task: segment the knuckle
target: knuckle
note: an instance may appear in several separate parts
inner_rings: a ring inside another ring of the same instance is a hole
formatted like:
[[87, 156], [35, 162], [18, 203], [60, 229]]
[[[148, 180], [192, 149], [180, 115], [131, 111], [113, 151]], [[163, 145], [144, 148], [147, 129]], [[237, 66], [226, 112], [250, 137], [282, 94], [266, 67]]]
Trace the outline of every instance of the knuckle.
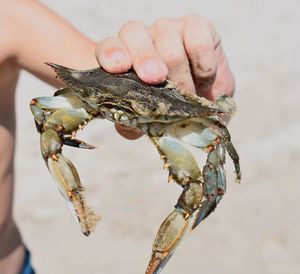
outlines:
[[194, 65], [193, 66], [193, 70], [197, 77], [195, 78], [200, 78], [204, 80], [209, 82], [214, 80], [216, 76], [217, 70], [217, 65], [214, 63], [203, 64], [200, 62], [199, 62]]
[[201, 86], [204, 87], [206, 86], [209, 87], [213, 85], [215, 81], [216, 77], [216, 71], [210, 68], [205, 69], [207, 70], [200, 70], [199, 68], [198, 72], [193, 72], [194, 76], [197, 87]]
[[217, 32], [213, 24], [206, 18], [196, 14], [191, 14], [184, 17], [183, 18], [183, 23], [185, 27], [189, 28], [193, 27], [193, 28], [197, 27], [207, 31], [211, 33], [212, 37], [213, 36], [217, 35]]
[[190, 22], [193, 23], [198, 22], [196, 23], [200, 24], [204, 26], [208, 26], [211, 25], [210, 21], [207, 19], [206, 18], [194, 13], [193, 13], [183, 16], [183, 20], [186, 22]]
[[102, 50], [102, 49], [107, 47], [110, 46], [110, 45], [115, 43], [116, 41], [115, 42], [116, 38], [114, 37], [109, 37], [105, 38], [99, 41], [96, 46], [96, 52], [98, 52]]
[[216, 71], [215, 68], [209, 67], [205, 69], [201, 68], [201, 70], [199, 67], [198, 74], [200, 78], [201, 78], [210, 85], [212, 85], [214, 83], [216, 75]]
[[173, 68], [179, 66], [188, 64], [188, 60], [186, 56], [183, 52], [170, 52], [164, 56], [164, 61], [169, 68]]
[[125, 34], [129, 32], [131, 32], [136, 29], [146, 28], [145, 24], [139, 21], [138, 21], [131, 20], [127, 22], [120, 28], [119, 33], [119, 35]]
[[195, 44], [191, 44], [186, 46], [187, 50], [188, 53], [191, 59], [199, 59], [201, 54], [202, 56], [204, 55], [211, 52], [212, 49], [211, 49], [210, 45], [209, 45], [205, 43], [199, 43]]
[[164, 17], [161, 18], [157, 19], [152, 26], [152, 29], [153, 27], [154, 31], [157, 31], [164, 30], [172, 24], [173, 20], [173, 19], [168, 18]]
[[123, 50], [122, 46], [118, 38], [114, 37], [108, 37], [104, 39], [103, 39], [97, 43], [95, 51], [96, 58], [101, 58], [109, 56], [114, 50]]

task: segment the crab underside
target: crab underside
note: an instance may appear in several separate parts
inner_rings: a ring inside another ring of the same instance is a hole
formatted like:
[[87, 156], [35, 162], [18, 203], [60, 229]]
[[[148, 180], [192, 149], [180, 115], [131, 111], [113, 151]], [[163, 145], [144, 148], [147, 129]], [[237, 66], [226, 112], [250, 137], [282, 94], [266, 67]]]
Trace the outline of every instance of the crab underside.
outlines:
[[[164, 162], [164, 167], [169, 170], [168, 181], [173, 181], [180, 185], [183, 189], [174, 209], [160, 226], [153, 245], [151, 258], [145, 274], [159, 273], [172, 255], [180, 241], [189, 230], [193, 229], [215, 209], [226, 190], [226, 179], [224, 167], [226, 151], [234, 163], [237, 183], [241, 178], [238, 155], [231, 141], [230, 135], [226, 127], [226, 123], [235, 111], [235, 105], [232, 99], [224, 95], [219, 97], [214, 103], [204, 98], [180, 91], [176, 86], [167, 81], [161, 84], [153, 86], [142, 82], [133, 71], [122, 74], [110, 74], [100, 68], [83, 71], [79, 71], [67, 68], [54, 64], [48, 64], [53, 68], [59, 78], [65, 83], [67, 87], [56, 92], [53, 97], [41, 97], [33, 99], [30, 105], [40, 137], [41, 152], [48, 168], [63, 195], [69, 204], [74, 217], [85, 235], [89, 235], [94, 229], [99, 217], [87, 206], [84, 195], [84, 189], [81, 183], [77, 172], [72, 162], [63, 156], [62, 151], [63, 145], [86, 149], [92, 149], [96, 147], [75, 138], [76, 131], [95, 118], [105, 119], [142, 130], [148, 136], [157, 149]], [[198, 165], [191, 152], [176, 139], [201, 149], [207, 154], [207, 159], [202, 169]]]

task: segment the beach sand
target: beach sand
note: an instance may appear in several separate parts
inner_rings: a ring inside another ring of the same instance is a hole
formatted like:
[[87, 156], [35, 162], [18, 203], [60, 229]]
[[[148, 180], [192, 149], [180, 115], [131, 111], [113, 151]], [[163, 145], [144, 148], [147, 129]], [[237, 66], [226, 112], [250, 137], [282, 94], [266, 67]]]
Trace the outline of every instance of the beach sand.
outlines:
[[[211, 20], [221, 34], [224, 48], [236, 77], [236, 101], [239, 109], [229, 126], [233, 141], [240, 155], [243, 179], [240, 185], [234, 183], [234, 175], [231, 160], [227, 160], [228, 190], [216, 211], [185, 239], [163, 271], [164, 274], [196, 273], [215, 274], [267, 274], [300, 274], [300, 229], [299, 206], [300, 185], [297, 171], [300, 166], [300, 129], [299, 125], [300, 109], [299, 75], [300, 39], [298, 34], [300, 2], [295, 0], [277, 1], [235, 1], [144, 1], [68, 1], [48, 0], [43, 2], [72, 23], [87, 35], [96, 40], [114, 35], [122, 24], [129, 20], [141, 20], [149, 25], [160, 17], [175, 17], [190, 13], [198, 13]], [[18, 84], [17, 109], [16, 191], [14, 213], [24, 239], [33, 254], [33, 263], [38, 273], [45, 274], [105, 274], [122, 273], [135, 274], [144, 272], [151, 254], [151, 246], [160, 223], [171, 212], [181, 190], [176, 184], [167, 184], [167, 172], [162, 169], [162, 163], [153, 145], [144, 137], [136, 141], [125, 140], [115, 132], [113, 124], [106, 121], [94, 121], [78, 136], [97, 146], [97, 150], [87, 151], [65, 148], [65, 155], [75, 163], [87, 192], [89, 203], [102, 218], [94, 234], [87, 238], [82, 235], [72, 218], [40, 155], [39, 140], [28, 105], [32, 97], [52, 94], [55, 90], [24, 71]]]

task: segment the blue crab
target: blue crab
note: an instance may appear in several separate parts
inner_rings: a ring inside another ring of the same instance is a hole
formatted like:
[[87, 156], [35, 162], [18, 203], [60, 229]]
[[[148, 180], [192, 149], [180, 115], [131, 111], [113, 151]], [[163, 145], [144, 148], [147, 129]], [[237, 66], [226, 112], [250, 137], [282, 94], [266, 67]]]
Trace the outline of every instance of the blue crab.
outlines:
[[[235, 104], [230, 97], [223, 95], [214, 102], [180, 90], [173, 84], [167, 81], [157, 85], [149, 85], [141, 81], [133, 71], [121, 74], [111, 74], [100, 68], [90, 70], [80, 71], [53, 64], [48, 63], [67, 87], [56, 91], [53, 97], [41, 97], [32, 99], [30, 106], [34, 117], [37, 129], [41, 135], [40, 140], [41, 152], [48, 168], [63, 195], [70, 205], [71, 211], [84, 235], [88, 235], [93, 231], [99, 218], [87, 205], [84, 195], [84, 189], [80, 181], [79, 176], [72, 162], [63, 156], [62, 151], [63, 145], [73, 146], [78, 148], [91, 149], [96, 147], [75, 138], [76, 132], [90, 121], [96, 118], [105, 119], [138, 129], [145, 133], [156, 147], [169, 173], [168, 181], [173, 181], [180, 185], [183, 189], [174, 209], [161, 224], [153, 244], [151, 257], [145, 274], [159, 273], [170, 258], [183, 237], [188, 231], [193, 229], [215, 209], [226, 190], [226, 180], [224, 167], [226, 150], [234, 163], [237, 183], [241, 178], [239, 157], [232, 143], [226, 124], [235, 111]], [[198, 165], [191, 152], [181, 142], [185, 142], [207, 153], [207, 159], [202, 169]]]

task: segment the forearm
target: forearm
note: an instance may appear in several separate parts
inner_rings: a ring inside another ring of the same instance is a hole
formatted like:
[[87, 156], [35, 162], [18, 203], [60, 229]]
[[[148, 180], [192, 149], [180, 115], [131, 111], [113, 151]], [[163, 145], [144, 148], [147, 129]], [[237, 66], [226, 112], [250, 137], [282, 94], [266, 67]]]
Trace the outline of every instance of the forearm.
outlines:
[[[5, 163], [0, 163], [0, 232], [0, 272], [4, 274], [9, 273], [19, 273], [22, 266], [23, 259], [24, 253], [24, 249], [21, 237], [19, 232], [14, 222], [12, 217], [13, 185], [13, 168], [10, 160]], [[0, 148], [1, 155], [5, 156], [12, 157], [12, 152], [13, 148], [11, 142], [5, 142], [9, 140], [8, 138], [4, 138], [7, 133], [3, 128], [0, 128], [0, 137], [3, 142]], [[4, 147], [6, 144], [8, 147]], [[6, 166], [8, 162], [9, 166]]]
[[90, 39], [84, 36], [68, 23], [46, 7], [37, 1], [29, 0], [18, 1], [14, 0], [6, 1], [2, 0], [6, 10], [5, 16], [7, 20], [3, 19], [6, 23], [10, 22], [9, 32], [7, 34], [12, 41], [11, 42], [17, 61], [21, 68], [24, 68], [43, 80], [51, 84], [59, 85], [59, 81], [55, 80], [53, 72], [43, 63], [48, 62], [52, 62], [80, 69], [84, 69], [97, 66], [97, 62], [95, 58], [95, 43]]
[[[15, 132], [14, 98], [14, 84], [8, 85], [4, 82], [0, 81], [0, 162], [0, 265], [1, 273], [5, 274], [8, 273], [19, 273], [22, 265], [24, 253], [21, 237], [12, 217], [12, 208], [14, 184], [13, 185], [14, 175], [13, 158], [14, 154]], [[17, 71], [11, 70], [9, 74], [13, 83], [17, 80]], [[1, 75], [3, 75], [3, 70], [0, 69]]]

